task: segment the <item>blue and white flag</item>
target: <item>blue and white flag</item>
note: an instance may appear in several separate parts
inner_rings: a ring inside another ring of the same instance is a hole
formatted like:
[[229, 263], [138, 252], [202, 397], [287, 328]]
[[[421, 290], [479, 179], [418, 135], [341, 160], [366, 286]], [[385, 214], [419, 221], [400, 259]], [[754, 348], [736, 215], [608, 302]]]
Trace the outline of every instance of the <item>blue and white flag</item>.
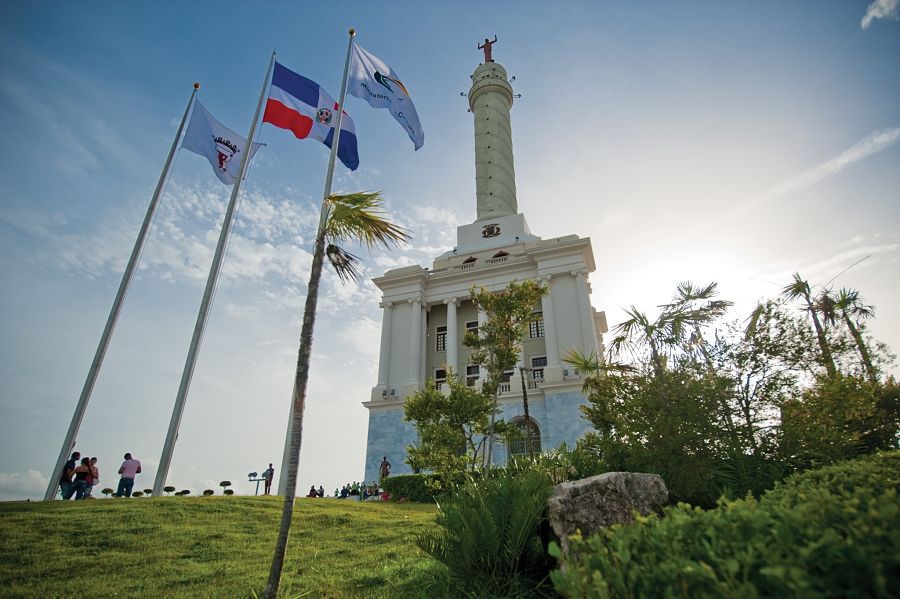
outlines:
[[347, 91], [352, 95], [366, 100], [372, 107], [389, 109], [395, 118], [407, 132], [417, 151], [424, 144], [424, 134], [414, 104], [405, 86], [395, 72], [387, 64], [358, 45], [354, 43], [350, 62]]
[[[243, 152], [246, 146], [246, 139], [223, 125], [210, 114], [200, 102], [196, 101], [186, 133], [182, 142], [182, 147], [197, 154], [207, 158], [217, 177], [226, 185], [233, 185], [238, 176]], [[251, 160], [258, 149], [266, 144], [254, 143], [251, 156]]]

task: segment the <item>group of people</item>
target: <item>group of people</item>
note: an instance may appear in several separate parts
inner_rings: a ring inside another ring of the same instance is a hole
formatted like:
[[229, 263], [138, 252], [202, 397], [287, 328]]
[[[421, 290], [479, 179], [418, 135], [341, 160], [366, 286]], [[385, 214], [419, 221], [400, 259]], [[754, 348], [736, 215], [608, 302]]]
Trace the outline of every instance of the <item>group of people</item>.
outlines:
[[324, 497], [324, 488], [320, 485], [317, 490], [315, 486], [316, 485], [312, 485], [307, 496], [311, 498], [320, 497]]
[[[69, 500], [74, 496], [74, 500], [82, 500], [92, 496], [92, 489], [101, 481], [96, 457], [86, 457], [82, 458], [80, 452], [75, 451], [64, 466], [60, 476], [59, 484], [63, 500]], [[120, 497], [131, 497], [135, 476], [141, 472], [141, 464], [130, 453], [126, 453], [122, 464], [118, 472], [121, 476], [115, 496]]]

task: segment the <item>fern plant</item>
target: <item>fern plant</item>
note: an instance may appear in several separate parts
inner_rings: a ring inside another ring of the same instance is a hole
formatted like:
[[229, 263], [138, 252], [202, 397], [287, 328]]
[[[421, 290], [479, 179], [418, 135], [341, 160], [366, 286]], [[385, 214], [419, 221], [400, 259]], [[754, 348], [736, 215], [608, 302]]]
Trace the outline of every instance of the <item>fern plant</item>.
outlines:
[[522, 594], [525, 589], [534, 587], [536, 582], [546, 577], [549, 566], [538, 535], [545, 507], [551, 491], [550, 481], [544, 473], [531, 471], [470, 482], [444, 503], [439, 502], [438, 529], [420, 535], [417, 539], [418, 546], [446, 566], [462, 587], [482, 595], [486, 593], [506, 596]]

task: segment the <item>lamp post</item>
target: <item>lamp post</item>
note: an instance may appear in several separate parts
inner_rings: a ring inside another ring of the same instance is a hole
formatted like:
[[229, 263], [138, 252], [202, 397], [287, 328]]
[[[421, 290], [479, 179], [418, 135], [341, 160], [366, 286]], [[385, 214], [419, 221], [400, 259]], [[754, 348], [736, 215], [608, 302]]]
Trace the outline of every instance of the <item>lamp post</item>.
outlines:
[[519, 367], [522, 385], [523, 403], [525, 418], [525, 424], [526, 444], [529, 453], [529, 457], [532, 462], [534, 461], [534, 456], [532, 442], [532, 438], [531, 423], [528, 404], [527, 387], [527, 382], [525, 376], [526, 369], [529, 373], [532, 369], [524, 366]]

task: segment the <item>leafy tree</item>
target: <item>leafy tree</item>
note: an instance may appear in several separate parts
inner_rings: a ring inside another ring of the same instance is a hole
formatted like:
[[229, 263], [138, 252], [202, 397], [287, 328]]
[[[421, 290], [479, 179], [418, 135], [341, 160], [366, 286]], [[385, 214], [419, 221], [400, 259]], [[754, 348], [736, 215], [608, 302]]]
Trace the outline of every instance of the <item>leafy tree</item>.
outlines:
[[203, 495], [206, 496], [210, 496], [214, 495], [214, 490], [210, 489], [207, 489], [203, 491]]
[[[534, 310], [535, 304], [547, 293], [547, 289], [530, 279], [520, 283], [514, 281], [501, 291], [493, 292], [486, 289], [473, 287], [470, 291], [470, 296], [477, 310], [486, 314], [488, 320], [480, 325], [477, 334], [468, 330], [463, 341], [465, 346], [474, 349], [471, 360], [486, 370], [486, 375], [482, 388], [483, 393], [492, 398], [494, 409], [491, 418], [486, 456], [486, 466], [491, 466], [493, 437], [496, 432], [495, 414], [497, 410], [497, 398], [504, 373], [515, 367], [522, 351], [523, 340], [529, 324], [538, 318]], [[527, 403], [527, 395], [523, 395], [526, 422], [530, 419]]]
[[227, 489], [224, 491], [224, 495], [229, 496], [230, 496], [234, 495], [234, 491], [231, 489]]
[[232, 485], [231, 481], [224, 480], [219, 483], [219, 486], [223, 487], [223, 491]]
[[414, 470], [431, 469], [446, 487], [461, 483], [465, 474], [474, 472], [484, 460], [486, 440], [490, 430], [491, 416], [494, 412], [494, 402], [491, 396], [467, 386], [450, 370], [447, 375], [448, 395], [436, 389], [433, 381], [429, 381], [426, 387], [408, 398], [404, 405], [405, 420], [415, 423], [419, 438], [419, 445], [407, 447], [407, 461]]
[[175, 487], [173, 486], [167, 486], [163, 488], [163, 491], [167, 493], [167, 495], [168, 495], [175, 491]]
[[143, 492], [146, 496], [151, 496], [152, 494], [152, 489], [144, 489]]
[[816, 386], [806, 390], [800, 397], [787, 400], [782, 407], [782, 453], [793, 467], [801, 469], [819, 466], [879, 450], [897, 448], [900, 429], [900, 388], [892, 379], [885, 384], [839, 375], [823, 378]]
[[115, 492], [112, 488], [107, 487], [102, 490], [101, 493], [105, 496], [109, 497], [111, 495]]
[[350, 240], [356, 240], [369, 247], [398, 245], [408, 238], [406, 230], [386, 219], [382, 209], [382, 195], [377, 192], [361, 192], [345, 195], [329, 195], [323, 200], [318, 228], [314, 245], [311, 269], [307, 290], [292, 400], [292, 418], [290, 424], [289, 448], [283, 508], [277, 539], [264, 596], [268, 599], [274, 599], [278, 591], [291, 524], [295, 497], [306, 395], [319, 286], [324, 260], [326, 256], [342, 280], [357, 278], [362, 275], [357, 258], [338, 245]]
[[185, 496], [189, 495], [191, 492], [191, 491], [187, 489], [179, 491], [180, 495]]

